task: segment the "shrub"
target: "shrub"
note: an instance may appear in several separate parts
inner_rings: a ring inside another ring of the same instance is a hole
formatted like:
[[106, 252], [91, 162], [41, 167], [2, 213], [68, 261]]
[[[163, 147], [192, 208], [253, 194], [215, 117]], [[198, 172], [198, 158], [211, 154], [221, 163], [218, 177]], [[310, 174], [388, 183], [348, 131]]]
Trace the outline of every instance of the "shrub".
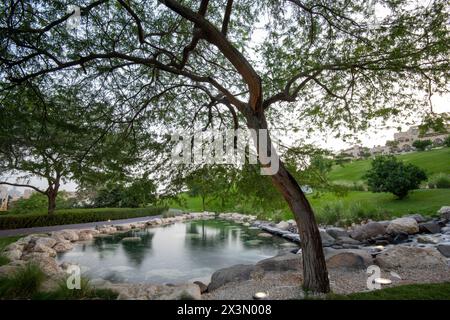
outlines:
[[405, 164], [393, 156], [379, 156], [374, 159], [371, 164], [372, 166], [365, 176], [369, 186], [373, 192], [388, 192], [392, 193], [401, 199], [407, 196], [408, 192], [418, 188], [421, 182], [427, 179], [426, 173], [420, 168], [411, 164]]
[[121, 208], [81, 209], [58, 210], [55, 214], [51, 215], [45, 214], [10, 215], [0, 216], [0, 230], [5, 229], [11, 229], [48, 226], [70, 224], [85, 223], [112, 220], [133, 218], [147, 216], [151, 216], [161, 214], [164, 208], [149, 207], [151, 208]]
[[0, 296], [4, 299], [28, 299], [32, 297], [37, 293], [41, 285], [45, 279], [45, 274], [36, 266], [32, 264], [28, 264], [20, 269], [10, 277], [0, 279]]
[[418, 150], [423, 151], [427, 148], [427, 147], [432, 145], [432, 141], [430, 140], [415, 140], [412, 145]]
[[450, 147], [450, 135], [446, 137], [443, 143], [444, 143], [445, 146]]
[[336, 224], [336, 223], [344, 218], [344, 211], [345, 213], [343, 202], [341, 201], [335, 201], [337, 202], [326, 203], [322, 208], [318, 210], [317, 218], [317, 222], [320, 224], [330, 225], [332, 224]]
[[434, 175], [429, 179], [428, 183], [428, 187], [431, 188], [438, 188], [445, 189], [450, 188], [450, 175], [448, 174], [443, 173], [439, 173]]

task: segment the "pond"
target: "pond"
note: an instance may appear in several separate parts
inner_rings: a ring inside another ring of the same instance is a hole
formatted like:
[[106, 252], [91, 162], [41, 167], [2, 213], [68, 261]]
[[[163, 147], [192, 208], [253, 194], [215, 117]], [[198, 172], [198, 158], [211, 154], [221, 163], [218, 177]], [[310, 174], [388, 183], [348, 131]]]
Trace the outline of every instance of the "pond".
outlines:
[[[212, 273], [218, 269], [238, 264], [252, 264], [260, 260], [276, 255], [280, 249], [296, 246], [279, 237], [266, 238], [258, 236], [261, 230], [222, 220], [213, 219], [211, 220], [195, 220], [187, 222], [139, 230], [134, 230], [104, 238], [96, 238], [90, 242], [77, 244], [73, 250], [59, 254], [57, 258], [59, 264], [64, 261], [79, 264], [82, 268], [82, 274], [92, 279], [101, 278], [112, 282], [149, 283], [170, 283], [174, 284], [199, 280], [208, 281]], [[121, 241], [126, 237], [138, 237], [142, 240], [138, 242]]]

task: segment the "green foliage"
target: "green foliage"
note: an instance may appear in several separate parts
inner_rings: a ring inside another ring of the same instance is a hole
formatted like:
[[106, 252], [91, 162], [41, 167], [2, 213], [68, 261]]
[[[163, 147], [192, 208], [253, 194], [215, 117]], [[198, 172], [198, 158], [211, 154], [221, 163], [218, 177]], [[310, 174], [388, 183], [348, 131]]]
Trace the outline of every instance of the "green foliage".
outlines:
[[347, 295], [343, 295], [331, 294], [327, 296], [327, 299], [340, 300], [450, 300], [450, 282], [443, 282], [445, 283], [416, 284], [404, 285], [380, 289], [367, 292], [360, 292]]
[[21, 268], [11, 276], [0, 278], [0, 297], [4, 299], [30, 299], [37, 293], [45, 279], [45, 274], [36, 266], [32, 264], [29, 264]]
[[[422, 168], [430, 175], [442, 172], [450, 173], [450, 148], [444, 148], [440, 149], [436, 149], [425, 152], [415, 152], [399, 155], [395, 155], [396, 158], [405, 162], [413, 164]], [[355, 181], [362, 183], [364, 174], [370, 169], [371, 164], [371, 160], [356, 160], [343, 166], [335, 165], [329, 175], [329, 178], [331, 182], [339, 184], [348, 185], [347, 186]]]
[[427, 175], [423, 170], [416, 166], [411, 164], [405, 164], [393, 156], [377, 156], [372, 162], [372, 167], [365, 175], [369, 186], [373, 192], [388, 192], [392, 193], [401, 199], [407, 196], [409, 191], [419, 188], [421, 182], [427, 179]]
[[444, 145], [447, 147], [450, 147], [450, 135], [446, 137], [444, 141]]
[[[9, 211], [7, 212], [10, 214], [24, 214], [32, 212], [35, 213], [43, 213], [47, 212], [48, 202], [48, 197], [40, 193], [34, 193], [27, 199], [22, 198], [14, 202]], [[67, 209], [72, 206], [71, 202], [66, 198], [66, 194], [62, 190], [57, 196], [56, 201], [56, 205], [58, 209]]]
[[149, 179], [147, 175], [145, 175], [141, 178], [135, 179], [131, 184], [127, 185], [118, 182], [110, 183], [99, 189], [93, 201], [93, 206], [99, 208], [105, 207], [130, 208], [143, 207], [156, 202], [156, 187], [153, 181]]
[[428, 139], [424, 140], [415, 140], [412, 145], [418, 150], [421, 151], [423, 151], [428, 147], [432, 145], [432, 141]]
[[329, 203], [325, 204], [321, 209], [316, 215], [317, 221], [320, 224], [329, 225], [334, 224], [344, 218], [344, 206], [342, 202], [340, 201], [336, 201], [338, 202]]
[[430, 177], [428, 181], [428, 187], [431, 188], [437, 188], [446, 189], [450, 188], [450, 174], [443, 173], [439, 173]]
[[52, 215], [40, 214], [30, 214], [10, 215], [0, 216], [0, 229], [11, 229], [48, 226], [69, 224], [73, 224], [112, 220], [134, 218], [138, 217], [158, 215], [162, 213], [164, 209], [162, 208], [157, 208], [149, 207], [147, 208], [110, 208], [88, 209], [72, 209], [55, 211], [57, 212]]

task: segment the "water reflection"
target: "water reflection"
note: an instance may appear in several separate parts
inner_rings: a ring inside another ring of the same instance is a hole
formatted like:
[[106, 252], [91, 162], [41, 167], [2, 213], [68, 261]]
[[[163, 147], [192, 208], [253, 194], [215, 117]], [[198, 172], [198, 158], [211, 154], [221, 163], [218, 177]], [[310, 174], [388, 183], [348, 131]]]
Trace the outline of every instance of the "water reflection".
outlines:
[[[172, 283], [183, 282], [202, 277], [209, 276], [218, 269], [240, 263], [249, 264], [277, 254], [280, 244], [287, 242], [279, 237], [263, 238], [256, 236], [261, 231], [251, 229], [243, 226], [220, 220], [199, 220], [142, 230], [133, 230], [123, 234], [102, 238], [97, 238], [86, 244], [78, 245], [71, 251], [58, 255], [58, 260], [76, 263], [87, 267], [85, 274], [92, 278], [101, 278], [113, 281]], [[141, 242], [122, 242], [123, 237], [141, 237]]]

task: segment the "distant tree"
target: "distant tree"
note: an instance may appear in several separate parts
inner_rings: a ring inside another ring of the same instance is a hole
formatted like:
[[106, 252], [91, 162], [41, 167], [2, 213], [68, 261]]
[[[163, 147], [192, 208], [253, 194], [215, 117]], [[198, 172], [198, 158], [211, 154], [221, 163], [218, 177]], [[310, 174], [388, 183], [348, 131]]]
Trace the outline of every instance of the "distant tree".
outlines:
[[[122, 129], [120, 124], [114, 125], [104, 123], [103, 117], [108, 117], [111, 112], [111, 108], [103, 104], [91, 104], [88, 113], [83, 103], [77, 96], [75, 91], [64, 91], [58, 92], [57, 88], [50, 94], [43, 93], [33, 86], [22, 86], [10, 91], [9, 95], [5, 96], [1, 103], [0, 116], [0, 184], [31, 188], [48, 198], [48, 214], [54, 213], [56, 206], [56, 200], [61, 184], [69, 179], [78, 180], [91, 175], [88, 173], [99, 173], [124, 171], [130, 165], [137, 161], [135, 145], [120, 143]], [[42, 179], [48, 184], [47, 188], [40, 188], [32, 184], [32, 178]]]
[[407, 196], [409, 191], [419, 188], [420, 182], [427, 180], [427, 175], [422, 169], [412, 164], [406, 164], [399, 160], [393, 156], [378, 156], [372, 161], [370, 170], [364, 175], [372, 192], [387, 192], [392, 193], [400, 199], [402, 199]]
[[390, 152], [393, 153], [397, 151], [398, 149], [399, 141], [395, 140], [389, 140], [386, 142], [386, 146], [387, 146], [390, 148]]
[[412, 145], [418, 150], [421, 151], [423, 151], [428, 147], [432, 145], [432, 141], [427, 139], [428, 140], [418, 140], [414, 141]]
[[444, 141], [444, 145], [447, 147], [450, 147], [450, 135], [446, 137]]
[[[12, 214], [41, 213], [45, 213], [48, 208], [48, 198], [44, 195], [37, 192], [32, 194], [28, 199], [21, 198], [13, 202], [10, 208], [9, 212]], [[72, 206], [72, 202], [66, 196], [65, 192], [61, 190], [58, 194], [56, 198], [56, 205], [59, 209], [68, 208]]]
[[135, 207], [146, 207], [147, 205], [156, 201], [156, 186], [154, 182], [148, 177], [148, 173], [145, 173], [142, 177], [134, 180], [129, 186], [125, 188], [122, 206]]

